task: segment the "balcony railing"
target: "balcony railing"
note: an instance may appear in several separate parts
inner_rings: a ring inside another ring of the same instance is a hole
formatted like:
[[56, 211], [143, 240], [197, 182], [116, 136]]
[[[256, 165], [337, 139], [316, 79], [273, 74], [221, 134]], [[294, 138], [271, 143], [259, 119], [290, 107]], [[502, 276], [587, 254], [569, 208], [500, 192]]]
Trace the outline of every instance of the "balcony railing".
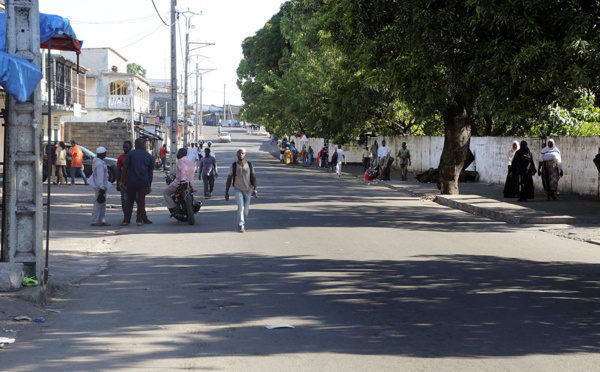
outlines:
[[129, 95], [109, 95], [109, 108], [118, 109], [130, 109], [131, 105], [131, 96]]

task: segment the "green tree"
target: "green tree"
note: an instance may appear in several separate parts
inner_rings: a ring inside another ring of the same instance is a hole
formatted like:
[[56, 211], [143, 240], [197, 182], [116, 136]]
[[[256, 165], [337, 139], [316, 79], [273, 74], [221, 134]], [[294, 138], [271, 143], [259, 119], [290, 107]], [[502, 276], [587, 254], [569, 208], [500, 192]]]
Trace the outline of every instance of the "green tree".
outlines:
[[328, 3], [332, 31], [337, 42], [362, 63], [377, 86], [387, 86], [397, 93], [413, 113], [421, 117], [441, 116], [444, 122], [444, 147], [439, 166], [440, 174], [438, 186], [443, 194], [458, 194], [458, 176], [463, 166], [473, 128], [476, 127], [476, 114], [495, 118], [509, 117], [516, 107], [527, 107], [526, 117], [557, 101], [567, 104], [577, 96], [578, 87], [593, 80], [582, 67], [589, 58], [581, 53], [581, 38], [583, 29], [591, 31], [594, 17], [577, 6], [577, 1], [553, 2], [533, 0], [518, 1], [452, 0], [406, 0], [401, 2], [384, 0], [371, 0], [365, 1], [342, 0]]
[[131, 63], [127, 64], [127, 72], [130, 73], [135, 73], [143, 77], [147, 76], [146, 75], [146, 68], [145, 70], [142, 66], [135, 63]]

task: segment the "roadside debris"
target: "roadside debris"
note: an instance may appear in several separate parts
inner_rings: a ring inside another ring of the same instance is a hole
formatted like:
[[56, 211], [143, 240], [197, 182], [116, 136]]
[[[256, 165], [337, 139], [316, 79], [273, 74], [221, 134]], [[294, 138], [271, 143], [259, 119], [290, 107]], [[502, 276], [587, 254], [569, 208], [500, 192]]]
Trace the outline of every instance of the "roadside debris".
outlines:
[[425, 195], [421, 197], [420, 201], [424, 202], [427, 201], [435, 201], [437, 198], [437, 196], [433, 194], [425, 194]]
[[21, 316], [17, 316], [12, 320], [19, 321], [31, 321], [33, 320], [29, 317], [28, 316], [20, 315]]

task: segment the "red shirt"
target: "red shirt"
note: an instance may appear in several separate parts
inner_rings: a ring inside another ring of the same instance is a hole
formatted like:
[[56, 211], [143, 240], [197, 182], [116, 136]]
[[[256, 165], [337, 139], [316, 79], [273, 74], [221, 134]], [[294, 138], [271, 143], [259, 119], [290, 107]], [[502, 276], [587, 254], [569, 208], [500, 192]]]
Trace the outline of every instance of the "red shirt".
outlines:
[[162, 158], [166, 158], [166, 155], [167, 151], [166, 147], [161, 147], [160, 150], [160, 157]]
[[[124, 153], [120, 155], [117, 161], [116, 165], [119, 169], [121, 173], [123, 171], [124, 163], [126, 157], [126, 153]], [[127, 179], [127, 175], [125, 175], [123, 179], [123, 181], [124, 183]]]

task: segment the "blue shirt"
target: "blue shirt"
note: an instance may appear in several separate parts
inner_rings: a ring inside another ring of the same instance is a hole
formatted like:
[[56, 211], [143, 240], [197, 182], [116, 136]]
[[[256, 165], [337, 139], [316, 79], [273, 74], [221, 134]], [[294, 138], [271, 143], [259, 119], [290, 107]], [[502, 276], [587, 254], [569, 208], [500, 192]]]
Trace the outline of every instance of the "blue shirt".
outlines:
[[126, 157], [124, 162], [128, 169], [127, 179], [126, 183], [128, 187], [134, 187], [139, 188], [150, 187], [150, 183], [149, 174], [152, 174], [154, 167], [154, 159], [145, 149], [134, 149], [129, 152]]
[[212, 174], [217, 174], [218, 172], [217, 167], [216, 160], [213, 156], [209, 156], [209, 157], [204, 156], [200, 161], [200, 174], [204, 176], [208, 176]]

